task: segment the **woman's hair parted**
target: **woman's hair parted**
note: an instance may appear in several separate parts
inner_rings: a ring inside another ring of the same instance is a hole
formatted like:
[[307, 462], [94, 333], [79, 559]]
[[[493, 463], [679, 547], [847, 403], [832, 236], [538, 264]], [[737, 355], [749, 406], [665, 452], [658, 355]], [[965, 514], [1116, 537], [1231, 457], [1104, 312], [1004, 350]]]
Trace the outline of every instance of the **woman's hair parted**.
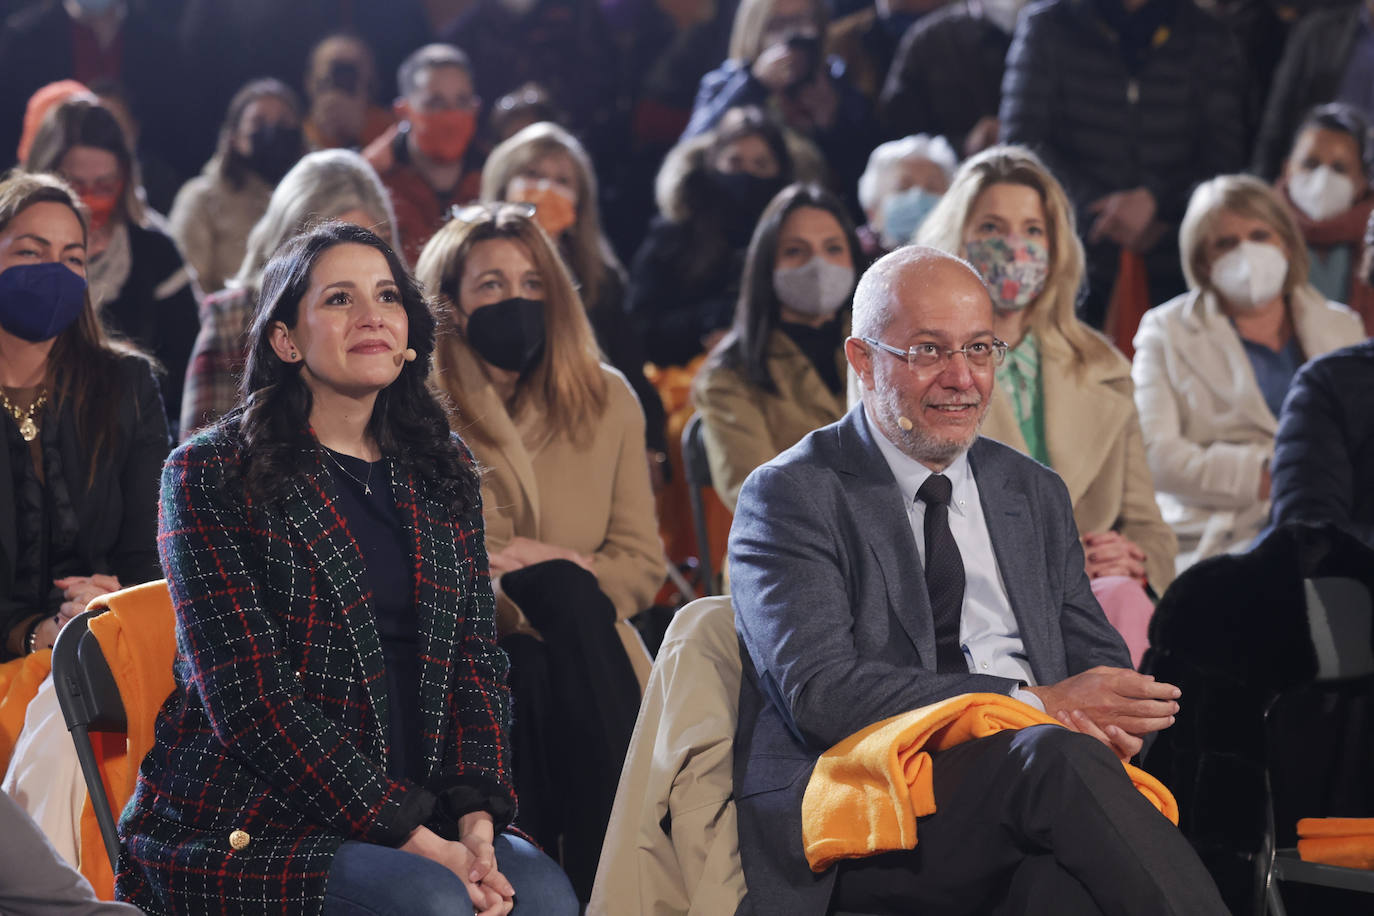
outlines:
[[[48, 358], [53, 385], [52, 402], [54, 411], [61, 410], [70, 399], [76, 423], [77, 438], [89, 458], [90, 474], [86, 485], [92, 485], [103, 450], [114, 445], [119, 435], [118, 411], [110, 409], [111, 400], [127, 395], [119, 389], [119, 360], [132, 356], [151, 361], [133, 345], [107, 334], [92, 307], [88, 294], [82, 312], [73, 324], [57, 336]], [[36, 204], [47, 202], [63, 205], [71, 209], [86, 234], [85, 210], [74, 191], [59, 178], [48, 174], [31, 174], [16, 170], [0, 181], [0, 234], [23, 211]]]
[[270, 346], [275, 322], [281, 322], [291, 329], [297, 324], [303, 299], [312, 282], [312, 272], [323, 253], [338, 245], [355, 244], [373, 248], [384, 256], [396, 283], [408, 321], [408, 346], [416, 351], [416, 360], [403, 364], [399, 377], [378, 394], [367, 429], [383, 453], [410, 469], [434, 497], [457, 513], [478, 505], [478, 483], [475, 471], [466, 463], [451, 440], [447, 411], [428, 383], [437, 323], [422, 293], [392, 248], [372, 231], [348, 223], [330, 222], [292, 239], [265, 267], [255, 316], [248, 332], [248, 353], [240, 388], [241, 406], [220, 421], [221, 427], [237, 424], [243, 447], [244, 477], [250, 497], [269, 502], [284, 493], [291, 478], [314, 466], [316, 442], [309, 428], [313, 398], [301, 375], [301, 364], [284, 362]]
[[565, 254], [576, 281], [580, 284], [583, 299], [588, 308], [596, 305], [608, 281], [609, 272], [623, 273], [623, 269], [601, 230], [597, 181], [592, 161], [582, 144], [568, 131], [556, 124], [540, 122], [524, 128], [497, 146], [489, 156], [482, 170], [481, 199], [485, 202], [505, 201], [511, 181], [536, 162], [548, 155], [563, 155], [568, 158], [577, 177], [576, 223], [565, 233], [566, 243], [554, 240]]
[[1003, 145], [987, 149], [961, 163], [949, 188], [918, 231], [917, 243], [965, 258], [963, 238], [972, 213], [984, 191], [997, 183], [1026, 186], [1038, 194], [1044, 214], [1049, 263], [1044, 290], [1027, 309], [1027, 324], [1044, 347], [1066, 348], [1075, 368], [1083, 368], [1091, 348], [1095, 349], [1093, 332], [1076, 317], [1075, 310], [1085, 268], [1085, 254], [1076, 230], [1073, 209], [1061, 184], [1035, 153], [1024, 147]]
[[[517, 408], [525, 399], [533, 399], [548, 414], [551, 428], [563, 431], [575, 441], [584, 441], [607, 405], [608, 391], [600, 367], [600, 353], [586, 313], [568, 271], [543, 229], [519, 206], [498, 204], [465, 208], [462, 217], [451, 219], [431, 238], [420, 255], [416, 270], [417, 279], [436, 299], [443, 323], [457, 329], [461, 279], [469, 253], [481, 242], [504, 239], [524, 246], [544, 283], [545, 349], [541, 362], [521, 378], [515, 395]], [[461, 430], [462, 435], [488, 439], [466, 391], [454, 390], [451, 379], [444, 381], [457, 406], [460, 419], [474, 422]], [[439, 365], [441, 375], [454, 369], [442, 356]]]
[[782, 227], [788, 215], [805, 206], [826, 211], [833, 216], [843, 231], [857, 278], [864, 268], [862, 250], [852, 222], [843, 204], [834, 194], [818, 185], [797, 183], [786, 187], [773, 198], [764, 210], [753, 234], [746, 256], [740, 292], [731, 329], [712, 354], [712, 361], [740, 372], [753, 384], [770, 393], [779, 391], [768, 367], [768, 353], [772, 332], [780, 322], [780, 304], [773, 282]]

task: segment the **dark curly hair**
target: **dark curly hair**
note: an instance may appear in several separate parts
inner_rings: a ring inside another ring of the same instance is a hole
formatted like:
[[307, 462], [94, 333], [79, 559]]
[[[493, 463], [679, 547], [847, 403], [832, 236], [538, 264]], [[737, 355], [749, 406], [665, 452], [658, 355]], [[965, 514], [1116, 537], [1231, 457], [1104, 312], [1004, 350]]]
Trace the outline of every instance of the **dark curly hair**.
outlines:
[[272, 328], [279, 321], [292, 329], [298, 321], [300, 303], [311, 282], [311, 272], [324, 252], [339, 244], [358, 244], [374, 248], [386, 258], [409, 322], [408, 345], [416, 351], [417, 359], [404, 365], [398, 378], [378, 394], [368, 428], [383, 453], [410, 469], [429, 493], [457, 514], [478, 506], [479, 482], [472, 461], [452, 442], [447, 407], [428, 383], [436, 332], [436, 319], [420, 289], [390, 246], [371, 231], [348, 223], [328, 222], [287, 242], [264, 268], [256, 311], [248, 333], [249, 349], [240, 388], [242, 406], [224, 417], [220, 426], [238, 427], [247, 490], [252, 499], [271, 502], [284, 493], [291, 479], [313, 468], [318, 444], [310, 430], [312, 394], [300, 376], [301, 364], [282, 361], [271, 347]]

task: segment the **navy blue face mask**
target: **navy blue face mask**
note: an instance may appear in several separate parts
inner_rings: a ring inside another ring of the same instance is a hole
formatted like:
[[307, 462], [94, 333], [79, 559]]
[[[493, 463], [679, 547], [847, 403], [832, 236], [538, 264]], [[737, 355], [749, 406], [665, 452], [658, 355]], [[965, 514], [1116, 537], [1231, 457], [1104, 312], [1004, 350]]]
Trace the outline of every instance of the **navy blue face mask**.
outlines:
[[468, 318], [465, 335], [469, 344], [481, 358], [500, 369], [523, 374], [537, 364], [543, 355], [545, 346], [544, 302], [516, 297], [475, 309]]
[[56, 337], [77, 320], [85, 306], [87, 281], [61, 263], [47, 262], [12, 266], [0, 273], [0, 326], [10, 334], [30, 342], [42, 342]]

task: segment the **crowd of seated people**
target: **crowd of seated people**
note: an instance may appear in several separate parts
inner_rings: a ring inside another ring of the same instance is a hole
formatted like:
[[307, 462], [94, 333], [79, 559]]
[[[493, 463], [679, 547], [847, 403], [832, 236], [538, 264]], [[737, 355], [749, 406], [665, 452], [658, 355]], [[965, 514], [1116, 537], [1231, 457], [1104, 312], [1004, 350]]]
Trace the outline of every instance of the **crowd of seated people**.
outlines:
[[[1374, 0], [1314, 4], [1280, 15], [1198, 0], [402, 0], [386, 12], [336, 0], [285, 9], [147, 0], [12, 0], [0, 12], [0, 277], [0, 762], [5, 789], [69, 864], [82, 870], [85, 783], [54, 692], [46, 649], [94, 598], [165, 578], [177, 619], [176, 681], [123, 821], [115, 883], [93, 891], [156, 912], [356, 912], [388, 899], [410, 912], [566, 912], [587, 904], [664, 618], [693, 595], [693, 533], [677, 446], [688, 417], [698, 415], [713, 496], [705, 545], [719, 570], [733, 513], [727, 579], [745, 652], [737, 779], [756, 780], [750, 753], [813, 762], [840, 721], [859, 729], [906, 700], [1002, 692], [1130, 759], [1178, 699], [1138, 678], [1153, 612], [1177, 575], [1210, 558], [1244, 552], [1275, 525], [1333, 523], [1373, 547]], [[1025, 490], [1033, 561], [1052, 564], [1053, 596], [1087, 641], [1052, 646], [1024, 610], [1029, 569], [1002, 554], [1001, 479]], [[903, 908], [913, 867], [900, 858], [821, 872], [840, 909]], [[892, 541], [870, 550], [837, 501], [872, 474], [908, 504]], [[846, 717], [809, 693], [830, 685], [831, 663], [859, 675], [913, 670], [926, 689], [868, 694]], [[783, 614], [826, 593], [797, 563], [834, 526], [832, 632]], [[922, 607], [877, 614], [871, 581], [896, 543]], [[1135, 711], [1117, 716], [1073, 687], [1097, 665]], [[769, 886], [786, 868], [749, 822], [744, 867]], [[968, 906], [1018, 906], [1058, 880], [1017, 864], [1010, 895]], [[829, 492], [829, 435], [872, 458]], [[930, 471], [953, 482], [952, 497], [921, 489]], [[883, 635], [918, 650], [872, 658]], [[649, 912], [653, 902], [634, 898], [612, 911]]]

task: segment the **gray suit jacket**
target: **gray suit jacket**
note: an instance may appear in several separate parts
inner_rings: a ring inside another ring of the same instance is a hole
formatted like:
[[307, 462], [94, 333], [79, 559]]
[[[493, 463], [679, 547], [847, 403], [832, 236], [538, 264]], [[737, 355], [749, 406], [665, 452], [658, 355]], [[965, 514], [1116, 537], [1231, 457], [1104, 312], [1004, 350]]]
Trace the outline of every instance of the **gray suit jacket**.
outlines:
[[[918, 552], [895, 480], [859, 406], [837, 423], [817, 430], [750, 476], [742, 490], [730, 537], [729, 560], [736, 619], [746, 660], [735, 749], [735, 777], [741, 856], [749, 891], [740, 913], [825, 913], [835, 870], [815, 876], [804, 859], [800, 804], [814, 762], [825, 749], [876, 721], [949, 697], [970, 692], [1010, 693], [1018, 682], [989, 675], [936, 673], [934, 628]], [[1090, 589], [1067, 489], [1053, 471], [992, 440], [979, 438], [969, 453], [998, 563], [1037, 683], [1051, 684], [1097, 665], [1131, 667], [1125, 644], [1105, 618]]]

